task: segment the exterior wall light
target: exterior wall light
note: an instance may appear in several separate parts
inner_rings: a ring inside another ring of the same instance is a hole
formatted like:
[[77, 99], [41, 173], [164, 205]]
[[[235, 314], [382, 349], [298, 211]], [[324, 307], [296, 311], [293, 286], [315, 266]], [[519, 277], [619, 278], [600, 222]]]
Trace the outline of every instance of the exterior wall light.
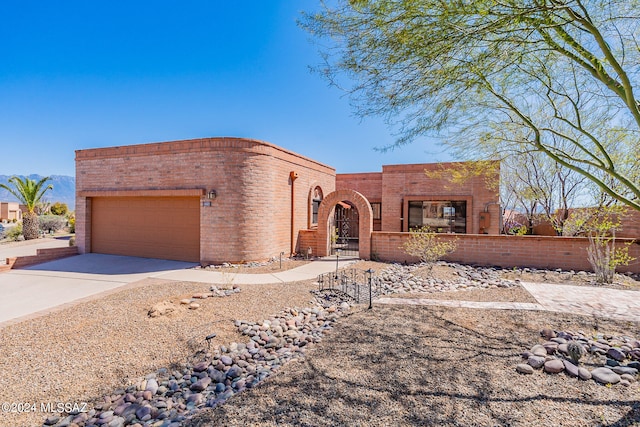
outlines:
[[216, 191], [214, 190], [212, 190], [207, 193], [207, 199], [213, 200], [216, 199], [217, 195]]

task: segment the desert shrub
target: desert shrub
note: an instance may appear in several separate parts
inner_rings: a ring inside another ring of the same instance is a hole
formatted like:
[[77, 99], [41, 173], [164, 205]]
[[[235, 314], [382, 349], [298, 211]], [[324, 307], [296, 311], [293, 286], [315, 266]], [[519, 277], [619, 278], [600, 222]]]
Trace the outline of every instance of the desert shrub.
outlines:
[[4, 237], [10, 240], [17, 241], [22, 239], [23, 238], [22, 233], [22, 223], [18, 223], [16, 226], [9, 228], [6, 229]]
[[67, 221], [66, 221], [65, 217], [61, 216], [53, 215], [43, 215], [38, 218], [39, 222], [39, 227], [42, 232], [50, 233], [55, 232], [62, 229], [65, 225]]
[[567, 221], [568, 227], [574, 234], [582, 234], [588, 236], [587, 258], [595, 274], [597, 283], [612, 283], [615, 275], [616, 268], [621, 265], [626, 265], [634, 259], [629, 255], [629, 245], [618, 246], [616, 240], [616, 231], [621, 230], [621, 219], [625, 213], [625, 209], [618, 206], [605, 207], [581, 210], [570, 216]]
[[52, 204], [49, 209], [52, 215], [61, 216], [65, 216], [68, 212], [68, 207], [66, 203], [56, 202], [56, 203]]
[[75, 227], [76, 221], [75, 216], [70, 216], [68, 219], [68, 228], [70, 233], [75, 233]]
[[76, 240], [75, 242], [75, 237], [71, 237], [69, 240], [69, 246], [72, 247], [70, 246], [75, 246], [76, 242], [75, 244]]
[[428, 227], [421, 227], [410, 231], [410, 238], [405, 242], [401, 248], [409, 255], [418, 257], [421, 261], [427, 265], [429, 272], [433, 267], [434, 263], [446, 255], [455, 251], [457, 247], [457, 240], [443, 240], [434, 232]]

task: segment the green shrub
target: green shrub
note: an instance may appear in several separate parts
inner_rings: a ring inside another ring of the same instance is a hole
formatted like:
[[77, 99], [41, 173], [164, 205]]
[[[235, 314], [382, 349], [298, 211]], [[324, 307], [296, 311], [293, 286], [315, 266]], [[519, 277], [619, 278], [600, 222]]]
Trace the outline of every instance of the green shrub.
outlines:
[[16, 241], [20, 240], [20, 237], [22, 237], [22, 223], [19, 223], [15, 226], [7, 229], [5, 233], [5, 237], [10, 240]]
[[61, 216], [62, 216], [66, 215], [68, 211], [68, 207], [65, 203], [57, 202], [50, 206], [50, 211], [52, 215]]
[[430, 272], [435, 262], [446, 255], [455, 251], [457, 247], [457, 239], [450, 241], [446, 241], [439, 238], [436, 233], [432, 231], [429, 227], [421, 227], [410, 231], [410, 238], [401, 247], [407, 254], [418, 257], [424, 263], [426, 264]]

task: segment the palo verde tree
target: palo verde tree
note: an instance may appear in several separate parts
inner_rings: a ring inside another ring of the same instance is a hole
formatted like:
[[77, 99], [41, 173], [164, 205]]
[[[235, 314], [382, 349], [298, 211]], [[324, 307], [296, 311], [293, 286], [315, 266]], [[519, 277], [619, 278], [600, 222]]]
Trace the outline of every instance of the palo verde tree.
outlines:
[[401, 130], [397, 145], [410, 142], [419, 136], [438, 136], [464, 158], [490, 153], [492, 158], [528, 152], [542, 152], [556, 163], [588, 178], [611, 198], [640, 211], [640, 104], [636, 95], [640, 70], [640, 2], [636, 0], [483, 0], [465, 1], [423, 0], [334, 0], [315, 14], [305, 14], [300, 24], [316, 36], [329, 42], [324, 54], [325, 65], [321, 70], [330, 81], [348, 91], [359, 115], [382, 115]]
[[0, 187], [6, 190], [19, 200], [20, 203], [26, 206], [27, 212], [23, 212], [23, 235], [26, 240], [34, 239], [38, 238], [39, 230], [39, 226], [38, 215], [35, 211], [37, 206], [46, 192], [54, 187], [50, 184], [45, 186], [46, 182], [51, 178], [47, 177], [37, 181], [27, 178], [23, 179], [14, 175], [8, 180], [8, 184], [0, 184]]

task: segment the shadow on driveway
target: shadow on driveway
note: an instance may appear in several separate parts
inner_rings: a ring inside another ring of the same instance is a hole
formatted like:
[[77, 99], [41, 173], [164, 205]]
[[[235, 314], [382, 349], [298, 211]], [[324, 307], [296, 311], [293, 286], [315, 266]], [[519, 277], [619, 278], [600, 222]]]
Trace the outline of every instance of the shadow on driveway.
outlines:
[[56, 272], [77, 273], [83, 273], [105, 275], [115, 275], [148, 273], [158, 273], [167, 271], [191, 268], [199, 264], [186, 262], [167, 260], [111, 255], [90, 253], [62, 259], [26, 268], [23, 270]]

